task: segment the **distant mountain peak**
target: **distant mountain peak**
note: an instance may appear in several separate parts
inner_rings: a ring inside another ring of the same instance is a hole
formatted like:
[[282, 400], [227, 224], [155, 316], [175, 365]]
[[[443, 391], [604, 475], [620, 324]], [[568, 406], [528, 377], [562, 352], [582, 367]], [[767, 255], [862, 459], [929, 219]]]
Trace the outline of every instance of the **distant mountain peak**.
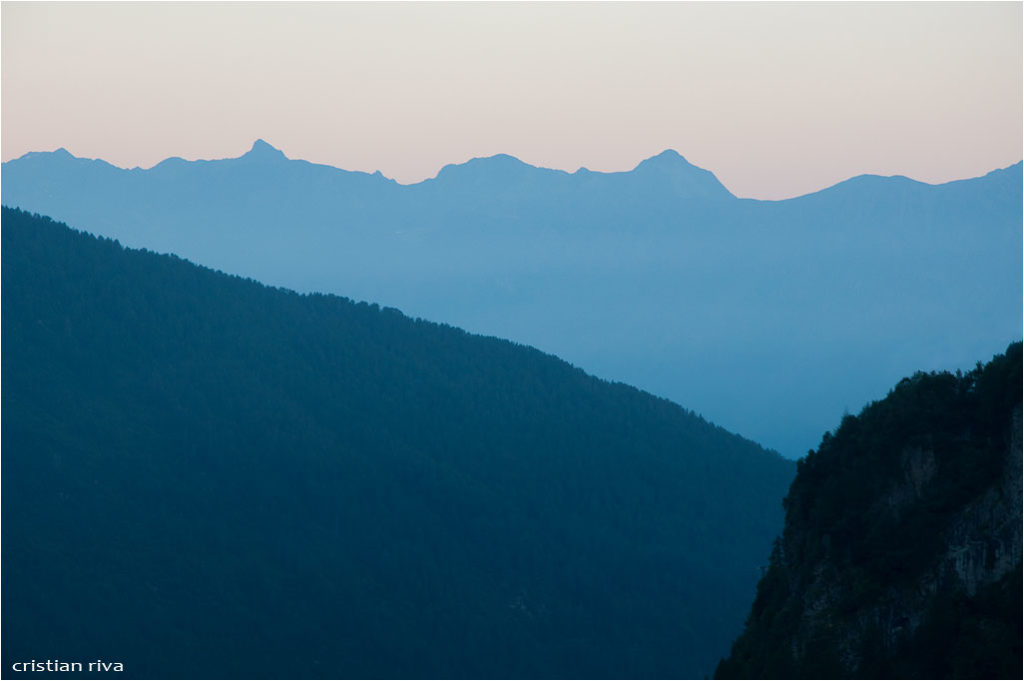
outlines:
[[508, 180], [511, 176], [538, 169], [513, 156], [506, 154], [496, 154], [488, 157], [475, 157], [463, 163], [445, 165], [439, 172], [435, 179], [461, 177], [469, 177]]
[[251, 148], [242, 158], [246, 158], [264, 160], [288, 160], [283, 152], [262, 139], [257, 139], [253, 144]]
[[508, 154], [500, 153], [484, 157], [475, 157], [461, 164], [447, 164], [446, 168], [467, 166], [476, 167], [533, 167], [514, 156]]
[[674, 190], [680, 195], [692, 198], [733, 198], [732, 193], [724, 187], [713, 173], [690, 163], [686, 158], [673, 149], [666, 150], [639, 163], [632, 172], [642, 176], [660, 176], [665, 178], [674, 186]]
[[666, 149], [660, 153], [641, 162], [637, 167], [648, 166], [658, 166], [683, 165], [695, 167], [683, 156], [673, 149]]
[[53, 151], [48, 152], [44, 151], [31, 151], [27, 152], [17, 159], [13, 159], [4, 163], [10, 163], [14, 160], [37, 158], [51, 158], [72, 159], [76, 158], [65, 148], [61, 147]]

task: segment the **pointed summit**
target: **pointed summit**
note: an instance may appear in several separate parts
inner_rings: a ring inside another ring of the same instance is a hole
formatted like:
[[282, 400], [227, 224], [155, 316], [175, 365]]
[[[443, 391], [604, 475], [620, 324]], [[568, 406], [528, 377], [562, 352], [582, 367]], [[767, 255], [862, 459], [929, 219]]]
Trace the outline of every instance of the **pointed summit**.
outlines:
[[274, 147], [262, 139], [257, 139], [253, 144], [251, 148], [242, 158], [261, 160], [288, 160], [282, 151]]
[[733, 198], [733, 194], [721, 184], [713, 173], [694, 165], [675, 150], [669, 149], [640, 162], [631, 173], [644, 178], [659, 177], [670, 184], [672, 190], [679, 196], [690, 198], [718, 199]]
[[667, 149], [662, 152], [639, 163], [637, 168], [644, 167], [668, 167], [678, 165], [694, 167], [688, 162], [686, 158], [673, 149]]
[[42, 158], [73, 159], [77, 158], [64, 147], [61, 147], [52, 151], [28, 151], [19, 158]]

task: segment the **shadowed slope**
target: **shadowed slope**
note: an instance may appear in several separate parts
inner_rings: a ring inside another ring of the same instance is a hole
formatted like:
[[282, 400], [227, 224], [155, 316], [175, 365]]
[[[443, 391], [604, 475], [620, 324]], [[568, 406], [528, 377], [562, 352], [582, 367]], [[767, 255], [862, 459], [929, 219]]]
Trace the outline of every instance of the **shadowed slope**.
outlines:
[[718, 678], [1018, 678], [1022, 674], [1021, 517], [1021, 343], [1014, 343], [989, 363], [965, 374], [919, 373], [902, 380], [884, 399], [867, 406], [858, 416], [847, 415], [833, 434], [826, 434], [819, 448], [798, 463], [798, 472], [786, 499], [786, 527], [760, 585], [745, 630], [716, 672]]
[[782, 520], [779, 500], [794, 471], [792, 464], [667, 402], [621, 384], [606, 383], [534, 349], [404, 317], [399, 312], [328, 296], [303, 296], [197, 267], [177, 258], [133, 251], [21, 212], [4, 209], [2, 233], [4, 661], [53, 658], [120, 660], [132, 676], [171, 678], [504, 677], [697, 677], [707, 675], [738, 629], [766, 551]]

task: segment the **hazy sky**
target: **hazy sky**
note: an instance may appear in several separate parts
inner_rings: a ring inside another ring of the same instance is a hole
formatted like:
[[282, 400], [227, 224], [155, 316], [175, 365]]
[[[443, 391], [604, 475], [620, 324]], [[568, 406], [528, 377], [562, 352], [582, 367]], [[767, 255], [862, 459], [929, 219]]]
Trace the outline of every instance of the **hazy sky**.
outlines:
[[1022, 158], [1022, 3], [412, 3], [2, 3], [2, 159], [64, 146], [77, 156], [101, 157], [118, 165], [148, 167], [171, 155], [191, 159], [239, 156], [260, 136], [289, 156], [414, 182], [435, 175], [444, 164], [506, 152], [535, 165], [565, 169], [624, 170], [669, 147], [713, 172], [738, 196], [780, 198], [810, 192], [859, 173], [904, 174], [930, 183], [975, 176]]

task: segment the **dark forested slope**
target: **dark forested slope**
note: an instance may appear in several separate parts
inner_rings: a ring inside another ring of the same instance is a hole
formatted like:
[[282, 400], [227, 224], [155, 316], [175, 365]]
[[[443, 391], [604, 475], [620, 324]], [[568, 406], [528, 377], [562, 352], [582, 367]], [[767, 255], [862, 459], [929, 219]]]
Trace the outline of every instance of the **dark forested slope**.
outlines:
[[1022, 554], [1021, 343], [1016, 343], [986, 365], [966, 374], [920, 373], [899, 383], [884, 400], [868, 405], [858, 417], [846, 416], [834, 435], [826, 435], [818, 449], [801, 462], [786, 500], [786, 527], [759, 588], [745, 631], [715, 674], [722, 678], [1022, 678]]
[[82, 234], [44, 218], [4, 208], [2, 230], [3, 665], [34, 659], [121, 661], [132, 677], [692, 677], [709, 673], [740, 625], [770, 543], [782, 525], [781, 500], [794, 465], [671, 404], [627, 386], [604, 382], [534, 349], [406, 317], [395, 311], [331, 296], [298, 295]]

